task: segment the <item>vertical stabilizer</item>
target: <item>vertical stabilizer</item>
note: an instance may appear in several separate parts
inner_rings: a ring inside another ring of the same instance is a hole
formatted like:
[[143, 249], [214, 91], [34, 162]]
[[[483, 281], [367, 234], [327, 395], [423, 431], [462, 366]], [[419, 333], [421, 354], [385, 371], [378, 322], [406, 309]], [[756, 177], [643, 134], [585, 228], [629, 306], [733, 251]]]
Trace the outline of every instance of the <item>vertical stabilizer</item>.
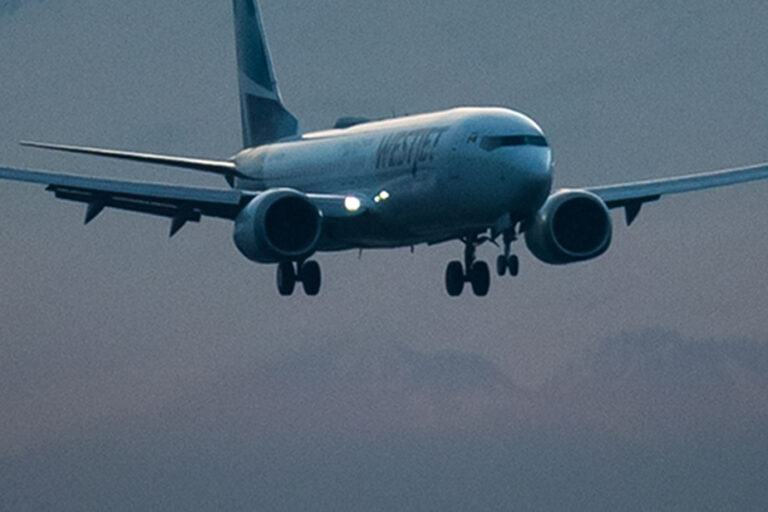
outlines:
[[270, 143], [294, 135], [298, 132], [298, 121], [283, 105], [274, 75], [258, 9], [254, 0], [233, 0], [234, 6], [235, 33], [237, 54], [243, 141], [245, 147], [252, 147]]

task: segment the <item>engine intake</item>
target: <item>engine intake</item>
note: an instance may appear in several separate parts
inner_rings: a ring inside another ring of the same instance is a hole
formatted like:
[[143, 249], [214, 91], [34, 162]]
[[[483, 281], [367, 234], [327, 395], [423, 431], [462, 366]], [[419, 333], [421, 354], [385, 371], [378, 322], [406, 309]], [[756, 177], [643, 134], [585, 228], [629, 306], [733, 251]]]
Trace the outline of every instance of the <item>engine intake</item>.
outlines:
[[596, 258], [606, 252], [612, 239], [612, 224], [609, 211], [602, 199], [590, 192], [583, 190], [561, 190], [550, 196], [528, 225], [525, 234], [526, 243], [531, 252], [540, 260], [550, 264], [561, 265]]
[[305, 259], [315, 252], [322, 233], [322, 214], [314, 204], [302, 193], [291, 189], [272, 189], [261, 194], [252, 200], [242, 211], [235, 220], [234, 240], [237, 247], [247, 258], [262, 263], [275, 263], [283, 261]]

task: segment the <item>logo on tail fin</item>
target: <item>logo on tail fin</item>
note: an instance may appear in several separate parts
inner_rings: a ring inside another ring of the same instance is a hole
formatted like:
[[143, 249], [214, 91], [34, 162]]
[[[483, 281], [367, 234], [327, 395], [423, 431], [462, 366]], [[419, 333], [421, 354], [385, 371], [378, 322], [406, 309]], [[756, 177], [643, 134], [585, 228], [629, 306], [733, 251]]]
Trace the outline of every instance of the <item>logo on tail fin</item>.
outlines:
[[275, 79], [258, 9], [252, 0], [233, 0], [234, 10], [242, 124], [244, 146], [251, 147], [266, 144], [296, 134], [298, 130], [298, 123], [295, 117], [291, 115], [283, 105]]

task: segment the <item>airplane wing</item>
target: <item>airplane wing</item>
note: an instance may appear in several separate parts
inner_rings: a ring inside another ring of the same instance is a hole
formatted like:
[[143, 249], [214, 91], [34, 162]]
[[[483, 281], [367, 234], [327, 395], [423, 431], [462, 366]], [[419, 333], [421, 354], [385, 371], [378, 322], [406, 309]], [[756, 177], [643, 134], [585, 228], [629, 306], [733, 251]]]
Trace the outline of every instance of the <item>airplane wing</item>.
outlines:
[[[188, 222], [199, 222], [203, 215], [234, 220], [240, 212], [259, 192], [230, 189], [205, 188], [165, 184], [117, 180], [31, 170], [0, 167], [0, 179], [47, 185], [46, 190], [53, 192], [56, 198], [88, 204], [84, 223], [92, 221], [107, 207], [166, 217], [172, 219], [170, 236], [174, 235]], [[333, 218], [359, 215], [366, 211], [366, 204], [361, 202], [360, 208], [352, 211], [344, 206], [349, 196], [318, 194], [307, 194], [308, 198], [322, 211], [324, 216]]]
[[618, 184], [605, 186], [587, 187], [586, 189], [602, 198], [609, 208], [625, 208], [627, 224], [630, 225], [635, 219], [644, 203], [658, 200], [664, 195], [682, 193], [749, 182], [768, 178], [768, 162], [757, 165], [675, 177]]
[[194, 170], [212, 173], [230, 177], [234, 176], [244, 178], [248, 177], [238, 172], [234, 162], [227, 161], [193, 158], [107, 149], [35, 142], [23, 141], [19, 145], [40, 149], [88, 155], [140, 162]]

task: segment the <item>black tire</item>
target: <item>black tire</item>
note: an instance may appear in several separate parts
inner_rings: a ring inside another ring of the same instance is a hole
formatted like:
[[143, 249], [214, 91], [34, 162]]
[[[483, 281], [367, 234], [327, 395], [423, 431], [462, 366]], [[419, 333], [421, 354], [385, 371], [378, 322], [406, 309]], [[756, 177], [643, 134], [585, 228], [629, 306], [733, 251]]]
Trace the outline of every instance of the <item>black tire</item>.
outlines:
[[296, 281], [296, 276], [292, 262], [283, 262], [278, 265], [277, 274], [277, 285], [278, 291], [281, 296], [288, 296], [292, 295], [295, 289]]
[[300, 277], [305, 293], [309, 296], [317, 296], [321, 287], [321, 270], [319, 264], [315, 261], [308, 261], [301, 266]]
[[483, 261], [478, 261], [472, 265], [470, 274], [471, 278], [471, 283], [474, 294], [479, 297], [483, 297], [488, 294], [490, 286], [490, 270], [488, 264]]
[[510, 256], [508, 263], [509, 271], [511, 276], [518, 276], [520, 268], [519, 258], [516, 255]]
[[445, 280], [446, 290], [449, 296], [454, 297], [460, 296], [464, 287], [464, 271], [463, 266], [459, 261], [454, 261], [449, 263], [446, 269]]
[[504, 255], [498, 255], [496, 262], [496, 270], [499, 277], [504, 276], [507, 270], [508, 266], [508, 261]]

